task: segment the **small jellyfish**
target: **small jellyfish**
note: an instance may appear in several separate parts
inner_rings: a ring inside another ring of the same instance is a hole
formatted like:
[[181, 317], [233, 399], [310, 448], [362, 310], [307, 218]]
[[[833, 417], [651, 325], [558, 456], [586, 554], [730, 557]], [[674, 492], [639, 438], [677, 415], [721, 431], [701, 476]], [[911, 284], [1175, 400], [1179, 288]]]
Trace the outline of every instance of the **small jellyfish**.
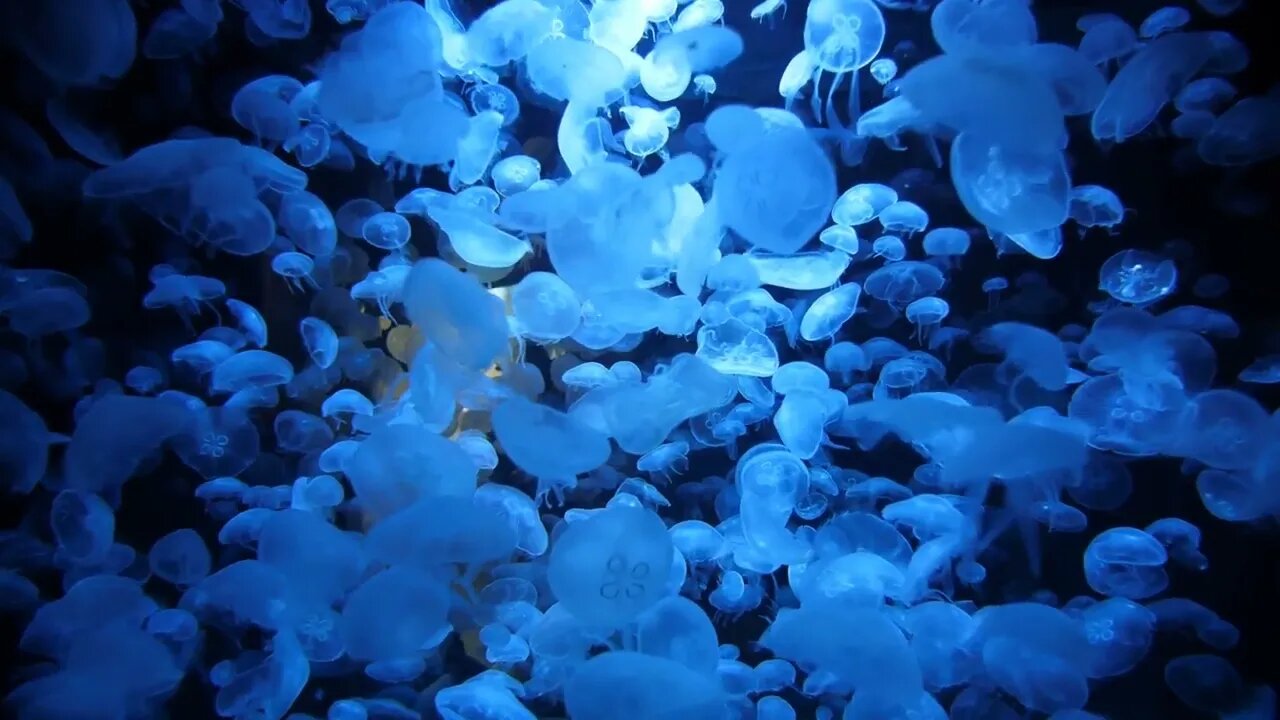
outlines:
[[897, 63], [891, 58], [880, 58], [872, 62], [869, 69], [872, 76], [881, 86], [886, 85], [897, 76], [898, 70]]
[[862, 183], [854, 186], [844, 192], [836, 201], [831, 210], [832, 221], [841, 226], [852, 227], [864, 224], [875, 219], [887, 208], [900, 200], [897, 191], [886, 185], [875, 183]]
[[273, 272], [282, 277], [290, 291], [305, 292], [308, 287], [318, 289], [318, 285], [312, 276], [315, 268], [315, 263], [310, 257], [302, 253], [291, 251], [286, 251], [278, 254], [272, 258], [271, 265]]
[[1194, 80], [1183, 87], [1174, 98], [1175, 109], [1183, 113], [1200, 111], [1215, 114], [1224, 110], [1237, 95], [1237, 89], [1228, 81], [1219, 77], [1207, 77]]
[[751, 19], [761, 21], [768, 16], [772, 20], [773, 14], [780, 10], [782, 11], [782, 17], [785, 18], [787, 6], [786, 0], [764, 0], [752, 7], [749, 14]]
[[1143, 20], [1139, 27], [1139, 36], [1144, 39], [1151, 39], [1182, 28], [1191, 21], [1191, 14], [1187, 9], [1179, 6], [1167, 6], [1155, 10]]
[[915, 336], [920, 343], [927, 343], [932, 330], [940, 326], [943, 320], [948, 316], [950, 309], [949, 304], [941, 298], [929, 296], [910, 302], [905, 309], [906, 318], [916, 327]]
[[281, 231], [302, 251], [317, 257], [333, 254], [337, 241], [337, 226], [333, 215], [325, 203], [318, 197], [304, 190], [285, 195], [281, 200], [276, 219], [277, 224]]
[[909, 236], [919, 232], [923, 232], [928, 225], [929, 219], [927, 212], [917, 204], [907, 201], [900, 200], [883, 209], [878, 218], [885, 232], [903, 233]]
[[1167, 587], [1168, 579], [1163, 567], [1169, 558], [1165, 547], [1153, 536], [1136, 528], [1118, 527], [1100, 533], [1090, 543], [1084, 554], [1084, 563], [1086, 579], [1090, 587], [1104, 595], [1140, 600], [1157, 594]]
[[711, 96], [715, 94], [718, 88], [718, 84], [714, 77], [708, 74], [702, 73], [694, 76], [692, 81], [695, 89], [695, 93], [703, 97], [704, 103], [709, 102]]
[[557, 342], [573, 334], [582, 322], [583, 313], [581, 303], [572, 288], [556, 274], [537, 271], [530, 273], [514, 286], [510, 295], [516, 329], [522, 336], [538, 342], [547, 343]]
[[361, 237], [371, 246], [384, 250], [393, 251], [398, 250], [410, 242], [411, 230], [409, 221], [400, 214], [389, 212], [380, 212], [367, 218], [361, 230]]
[[1009, 290], [1009, 281], [997, 274], [996, 277], [984, 279], [982, 282], [982, 291], [987, 293], [987, 310], [995, 310], [997, 305], [1000, 300], [1000, 293]]
[[1069, 211], [1069, 218], [1084, 228], [1101, 227], [1110, 231], [1123, 221], [1125, 210], [1116, 194], [1105, 187], [1094, 185], [1082, 185], [1071, 188]]
[[1209, 561], [1199, 550], [1201, 535], [1199, 528], [1180, 518], [1163, 518], [1148, 525], [1145, 531], [1164, 545], [1167, 549], [1170, 557], [1174, 562], [1194, 570], [1202, 571], [1208, 568]]
[[832, 338], [849, 319], [853, 317], [863, 288], [857, 283], [849, 282], [825, 293], [816, 299], [805, 312], [800, 323], [800, 337], [811, 342]]
[[1177, 268], [1173, 261], [1152, 252], [1134, 249], [1128, 249], [1117, 253], [1104, 262], [1100, 270], [1100, 288], [1117, 301], [1137, 305], [1146, 305], [1173, 293], [1177, 280]]
[[924, 251], [928, 256], [950, 258], [961, 256], [967, 253], [971, 242], [969, 233], [963, 229], [951, 227], [941, 227], [930, 230], [925, 236], [922, 243]]
[[945, 283], [945, 277], [939, 269], [930, 264], [916, 261], [904, 261], [887, 265], [873, 272], [864, 280], [863, 287], [868, 295], [884, 301], [896, 308], [903, 308], [916, 299], [935, 294]]
[[303, 89], [302, 83], [291, 77], [280, 75], [271, 75], [248, 82], [237, 91], [232, 99], [231, 108], [232, 118], [242, 127], [249, 131], [263, 144], [274, 146], [290, 137], [299, 127], [301, 120], [291, 102]]
[[337, 358], [339, 347], [339, 338], [330, 324], [319, 318], [308, 316], [299, 322], [299, 332], [308, 355], [317, 366], [328, 369], [333, 364]]
[[527, 155], [513, 155], [496, 162], [490, 172], [490, 176], [495, 190], [505, 198], [527, 190], [540, 179], [542, 170], [541, 165], [538, 160]]
[[628, 153], [637, 158], [643, 158], [660, 151], [666, 145], [670, 131], [678, 126], [680, 121], [679, 109], [673, 108], [661, 110], [639, 106], [630, 105], [621, 107], [620, 112], [629, 127], [623, 134], [622, 142]]
[[236, 319], [240, 330], [247, 341], [258, 348], [266, 347], [268, 340], [268, 332], [266, 322], [260, 312], [250, 304], [231, 298], [226, 301], [228, 308]]
[[905, 259], [907, 252], [905, 245], [900, 237], [892, 235], [885, 235], [874, 240], [872, 244], [872, 256], [884, 258], [887, 263], [896, 262]]

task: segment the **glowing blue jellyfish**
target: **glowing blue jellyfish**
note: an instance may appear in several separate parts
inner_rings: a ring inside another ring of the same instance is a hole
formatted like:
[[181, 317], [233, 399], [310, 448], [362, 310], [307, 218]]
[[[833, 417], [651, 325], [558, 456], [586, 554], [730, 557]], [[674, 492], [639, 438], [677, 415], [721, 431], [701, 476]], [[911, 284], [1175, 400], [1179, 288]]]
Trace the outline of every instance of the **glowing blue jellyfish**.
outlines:
[[905, 311], [906, 318], [916, 327], [915, 337], [922, 343], [927, 342], [931, 331], [940, 326], [942, 322], [950, 313], [950, 305], [941, 298], [930, 296], [917, 299], [906, 306]]
[[853, 227], [875, 220], [886, 208], [899, 201], [898, 193], [890, 186], [874, 183], [862, 183], [854, 186], [844, 192], [836, 201], [832, 208], [831, 215], [833, 222], [840, 226]]
[[895, 61], [890, 58], [880, 58], [871, 63], [870, 68], [870, 72], [872, 76], [879, 84], [884, 85], [888, 84], [898, 74], [898, 67]]
[[541, 165], [537, 160], [527, 155], [514, 155], [499, 160], [492, 168], [490, 174], [495, 189], [500, 195], [507, 197], [526, 190], [540, 179], [542, 170]]
[[312, 275], [315, 268], [315, 264], [311, 257], [299, 252], [288, 251], [280, 253], [272, 258], [271, 265], [273, 272], [283, 278], [290, 292], [304, 292], [309, 288], [315, 289], [319, 287]]
[[373, 247], [385, 250], [397, 250], [409, 242], [411, 235], [411, 229], [408, 220], [399, 214], [388, 212], [380, 212], [366, 219], [361, 231], [362, 238]]
[[1094, 538], [1086, 550], [1084, 557], [1085, 576], [1090, 587], [1101, 594], [1139, 600], [1158, 594], [1167, 587], [1168, 579], [1163, 567], [1169, 558], [1165, 547], [1151, 535], [1135, 528], [1119, 527], [1105, 531]]
[[1219, 77], [1207, 77], [1194, 80], [1183, 87], [1174, 98], [1175, 108], [1181, 112], [1186, 113], [1201, 111], [1217, 114], [1226, 108], [1236, 96], [1238, 91], [1229, 81]]
[[913, 301], [936, 293], [945, 284], [945, 277], [939, 269], [927, 263], [915, 261], [904, 261], [887, 265], [871, 273], [864, 281], [863, 288], [868, 295], [884, 301], [897, 308], [904, 308]]
[[1008, 234], [1031, 233], [1060, 226], [1068, 217], [1070, 183], [1063, 153], [1056, 148], [1009, 147], [994, 139], [980, 134], [962, 133], [953, 143], [951, 149], [951, 177], [962, 202], [973, 217], [992, 230]]
[[1166, 6], [1154, 11], [1144, 19], [1139, 28], [1139, 36], [1145, 39], [1149, 39], [1178, 30], [1191, 21], [1191, 13], [1185, 8], [1177, 6]]
[[929, 231], [923, 239], [922, 246], [925, 254], [934, 257], [956, 257], [964, 255], [968, 250], [971, 242], [969, 233], [963, 229], [951, 227], [941, 227]]
[[904, 259], [907, 253], [905, 245], [901, 239], [893, 235], [886, 235], [876, 239], [872, 244], [872, 256], [884, 258], [887, 263], [892, 262], [896, 262]]
[[1084, 228], [1101, 227], [1110, 231], [1124, 220], [1125, 210], [1116, 194], [1106, 187], [1095, 185], [1081, 185], [1071, 188], [1069, 211], [1069, 218]]
[[1147, 251], [1130, 249], [1120, 251], [1104, 262], [1100, 270], [1100, 288], [1115, 299], [1129, 304], [1140, 305], [1151, 303], [1172, 293], [1176, 286], [1178, 269], [1172, 260]]
[[807, 341], [818, 341], [833, 337], [848, 320], [853, 316], [863, 289], [858, 283], [850, 282], [832, 289], [815, 300], [806, 311], [800, 322], [800, 336]]
[[877, 217], [886, 232], [902, 233], [909, 236], [919, 232], [923, 232], [928, 225], [929, 217], [926, 211], [918, 205], [912, 202], [900, 200], [883, 209]]

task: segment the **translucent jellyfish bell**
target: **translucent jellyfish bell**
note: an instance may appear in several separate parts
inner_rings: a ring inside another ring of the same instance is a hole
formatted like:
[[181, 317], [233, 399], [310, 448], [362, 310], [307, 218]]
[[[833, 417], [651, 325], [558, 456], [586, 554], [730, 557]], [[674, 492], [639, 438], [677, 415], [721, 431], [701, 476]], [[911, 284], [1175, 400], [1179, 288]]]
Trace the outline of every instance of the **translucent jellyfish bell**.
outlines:
[[411, 234], [411, 228], [408, 220], [397, 213], [385, 212], [380, 212], [367, 219], [363, 225], [361, 234], [364, 240], [373, 247], [385, 250], [397, 250], [409, 242]]
[[629, 128], [623, 133], [623, 144], [629, 154], [640, 159], [660, 151], [666, 144], [671, 130], [678, 126], [680, 121], [679, 109], [671, 108], [660, 110], [638, 106], [623, 106], [620, 111]]
[[870, 71], [874, 79], [881, 85], [885, 85], [891, 81], [898, 74], [898, 67], [896, 62], [890, 58], [880, 58], [871, 63], [870, 67]]
[[1100, 288], [1119, 301], [1136, 305], [1151, 303], [1171, 293], [1175, 289], [1177, 278], [1177, 268], [1173, 261], [1160, 255], [1142, 250], [1128, 249], [1115, 254], [1104, 263], [1100, 270]]
[[875, 183], [862, 183], [849, 188], [836, 201], [831, 212], [832, 219], [837, 225], [852, 227], [864, 224], [875, 219], [887, 208], [898, 201], [899, 197], [897, 191], [886, 185]]
[[808, 6], [804, 31], [804, 44], [817, 68], [839, 74], [859, 69], [872, 61], [881, 51], [885, 34], [884, 18], [878, 6], [871, 0], [816, 0]]

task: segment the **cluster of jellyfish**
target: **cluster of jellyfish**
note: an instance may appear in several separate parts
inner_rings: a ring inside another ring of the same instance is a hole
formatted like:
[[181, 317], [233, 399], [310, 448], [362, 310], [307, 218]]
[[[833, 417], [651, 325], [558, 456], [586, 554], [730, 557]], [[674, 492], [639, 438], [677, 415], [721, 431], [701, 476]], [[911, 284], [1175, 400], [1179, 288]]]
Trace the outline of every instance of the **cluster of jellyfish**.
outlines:
[[[1111, 187], [1073, 183], [1071, 155], [1081, 147], [1149, 142], [1154, 129], [1201, 167], [1235, 170], [1280, 156], [1280, 92], [1244, 95], [1231, 81], [1249, 62], [1246, 46], [1220, 26], [1244, 0], [1196, 0], [1138, 17], [1107, 13], [1081, 16], [1066, 44], [1042, 41], [1031, 0], [770, 0], [729, 9], [721, 0], [503, 0], [482, 11], [445, 0], [16, 0], [0, 5], [5, 51], [21, 69], [27, 99], [0, 113], [0, 488], [17, 508], [0, 534], [0, 613], [18, 629], [4, 713], [20, 720], [135, 720], [143, 718], [569, 720], [969, 720], [1126, 718], [1095, 706], [1097, 691], [1152, 663], [1157, 638], [1177, 636], [1186, 650], [1147, 673], [1191, 717], [1264, 720], [1277, 717], [1276, 691], [1229, 659], [1247, 636], [1187, 590], [1219, 560], [1201, 551], [1201, 526], [1177, 515], [1126, 525], [1124, 506], [1142, 492], [1196, 495], [1214, 525], [1260, 524], [1280, 514], [1280, 419], [1258, 398], [1280, 379], [1280, 355], [1262, 355], [1235, 378], [1219, 377], [1216, 346], [1243, 332], [1229, 313], [1212, 307], [1232, 285], [1126, 233], [1126, 206]], [[297, 59], [297, 73], [242, 78], [208, 122], [176, 125], [143, 143], [101, 108], [130, 106], [134, 78], [194, 74], [226, 48]], [[1065, 297], [1035, 268], [1086, 243], [1113, 247], [1086, 299]], [[59, 266], [67, 206], [108, 264], [75, 274]], [[941, 179], [927, 194], [875, 167], [908, 151]], [[1132, 469], [1166, 458], [1182, 471], [1159, 488], [1133, 487]], [[886, 29], [919, 21], [931, 36], [890, 49]], [[1070, 598], [1049, 587], [1046, 565], [1081, 580]], [[140, 510], [177, 493], [199, 513]], [[1077, 535], [1084, 553], [1053, 554], [1046, 537]], [[787, 49], [777, 65], [754, 59], [762, 43]], [[122, 341], [120, 317], [145, 325]]]

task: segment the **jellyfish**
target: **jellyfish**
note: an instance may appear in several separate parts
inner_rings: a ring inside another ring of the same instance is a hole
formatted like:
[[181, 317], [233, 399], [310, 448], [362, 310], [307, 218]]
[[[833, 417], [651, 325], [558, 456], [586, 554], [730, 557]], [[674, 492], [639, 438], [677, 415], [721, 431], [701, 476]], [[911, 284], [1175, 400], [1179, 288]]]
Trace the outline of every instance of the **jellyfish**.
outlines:
[[857, 283], [850, 282], [828, 291], [814, 301], [806, 311], [800, 322], [800, 337], [811, 342], [833, 337], [848, 320], [853, 316], [862, 292], [862, 287]]
[[916, 326], [915, 337], [922, 344], [927, 342], [932, 329], [939, 327], [944, 319], [949, 315], [950, 305], [940, 297], [928, 296], [913, 301], [906, 306], [905, 314], [909, 322]]
[[[822, 71], [830, 72], [836, 75], [828, 92], [824, 115], [830, 124], [840, 124], [832, 107], [832, 98], [844, 75], [854, 73], [873, 61], [881, 51], [885, 34], [885, 23], [880, 8], [870, 0], [818, 0], [807, 7], [804, 31], [804, 47], [812, 59], [816, 71], [814, 75], [815, 105]], [[856, 107], [857, 83], [856, 74], [851, 93], [851, 123], [856, 121], [858, 113]]]
[[411, 229], [408, 220], [396, 213], [386, 212], [379, 212], [366, 219], [361, 230], [361, 236], [369, 245], [383, 250], [394, 251], [399, 249], [408, 243], [411, 237]]
[[1151, 39], [1180, 29], [1190, 22], [1191, 14], [1187, 9], [1177, 6], [1165, 6], [1154, 11], [1143, 20], [1139, 27], [1139, 36], [1144, 39]]
[[929, 264], [916, 261], [903, 261], [887, 265], [871, 273], [862, 284], [868, 295], [884, 301], [897, 308], [904, 308], [913, 301], [933, 294], [940, 289], [945, 282], [945, 277], [939, 269]]
[[919, 232], [923, 232], [928, 225], [929, 220], [928, 215], [922, 208], [914, 203], [900, 200], [883, 209], [877, 217], [885, 232], [903, 233], [909, 236]]
[[933, 257], [954, 258], [964, 255], [970, 247], [970, 236], [968, 232], [959, 228], [949, 227], [932, 228], [925, 236], [922, 244], [925, 254]]
[[1069, 211], [1069, 218], [1084, 228], [1101, 227], [1110, 232], [1124, 220], [1125, 210], [1118, 197], [1110, 189], [1095, 185], [1082, 185], [1071, 188]]
[[508, 197], [527, 190], [540, 179], [542, 170], [541, 165], [536, 159], [527, 155], [514, 155], [502, 159], [495, 163], [490, 173], [494, 188], [501, 196]]
[[273, 256], [271, 263], [272, 271], [284, 279], [290, 291], [305, 292], [307, 288], [318, 289], [319, 285], [312, 276], [315, 268], [315, 263], [310, 257], [302, 253], [291, 251], [286, 251]]
[[1006, 234], [1030, 233], [1060, 226], [1068, 217], [1070, 183], [1063, 153], [1055, 147], [1012, 147], [977, 133], [962, 133], [952, 144], [950, 169], [953, 182], [964, 206], [974, 218], [991, 229]]
[[637, 158], [643, 158], [662, 150], [666, 144], [670, 131], [678, 126], [680, 119], [680, 112], [674, 108], [660, 110], [632, 105], [620, 107], [620, 113], [629, 126], [623, 134], [622, 142], [628, 153]]
[[309, 316], [302, 319], [299, 324], [299, 332], [308, 355], [317, 366], [327, 369], [337, 360], [339, 339], [336, 333], [330, 324], [319, 318]]
[[897, 191], [888, 186], [876, 183], [862, 183], [852, 187], [841, 194], [832, 207], [831, 218], [839, 226], [852, 227], [864, 224], [876, 219], [887, 208], [900, 200]]
[[1100, 288], [1119, 301], [1136, 305], [1149, 304], [1172, 293], [1177, 282], [1177, 268], [1173, 261], [1154, 253], [1130, 248], [1117, 253], [1104, 262], [1100, 270]]
[[900, 261], [904, 259], [907, 253], [905, 245], [901, 239], [893, 235], [886, 235], [876, 239], [872, 244], [872, 256], [884, 258], [886, 263], [890, 263]]
[[1083, 29], [1085, 33], [1078, 47], [1080, 54], [1095, 65], [1103, 65], [1124, 58], [1139, 48], [1137, 33], [1132, 26], [1119, 17], [1110, 16]]
[[550, 586], [558, 601], [581, 622], [604, 627], [617, 627], [636, 618], [666, 595], [664, 576], [672, 561], [674, 546], [665, 526], [650, 510], [622, 506], [605, 509], [571, 525], [552, 546], [547, 575]]
[[1165, 547], [1151, 535], [1135, 528], [1118, 527], [1105, 531], [1094, 538], [1085, 551], [1084, 562], [1086, 579], [1090, 587], [1101, 594], [1139, 600], [1158, 594], [1167, 587], [1168, 579], [1163, 567], [1169, 558]]
[[1206, 77], [1194, 80], [1184, 86], [1174, 98], [1174, 106], [1179, 112], [1188, 113], [1200, 111], [1216, 115], [1225, 109], [1237, 95], [1237, 89], [1228, 81], [1219, 77]]

